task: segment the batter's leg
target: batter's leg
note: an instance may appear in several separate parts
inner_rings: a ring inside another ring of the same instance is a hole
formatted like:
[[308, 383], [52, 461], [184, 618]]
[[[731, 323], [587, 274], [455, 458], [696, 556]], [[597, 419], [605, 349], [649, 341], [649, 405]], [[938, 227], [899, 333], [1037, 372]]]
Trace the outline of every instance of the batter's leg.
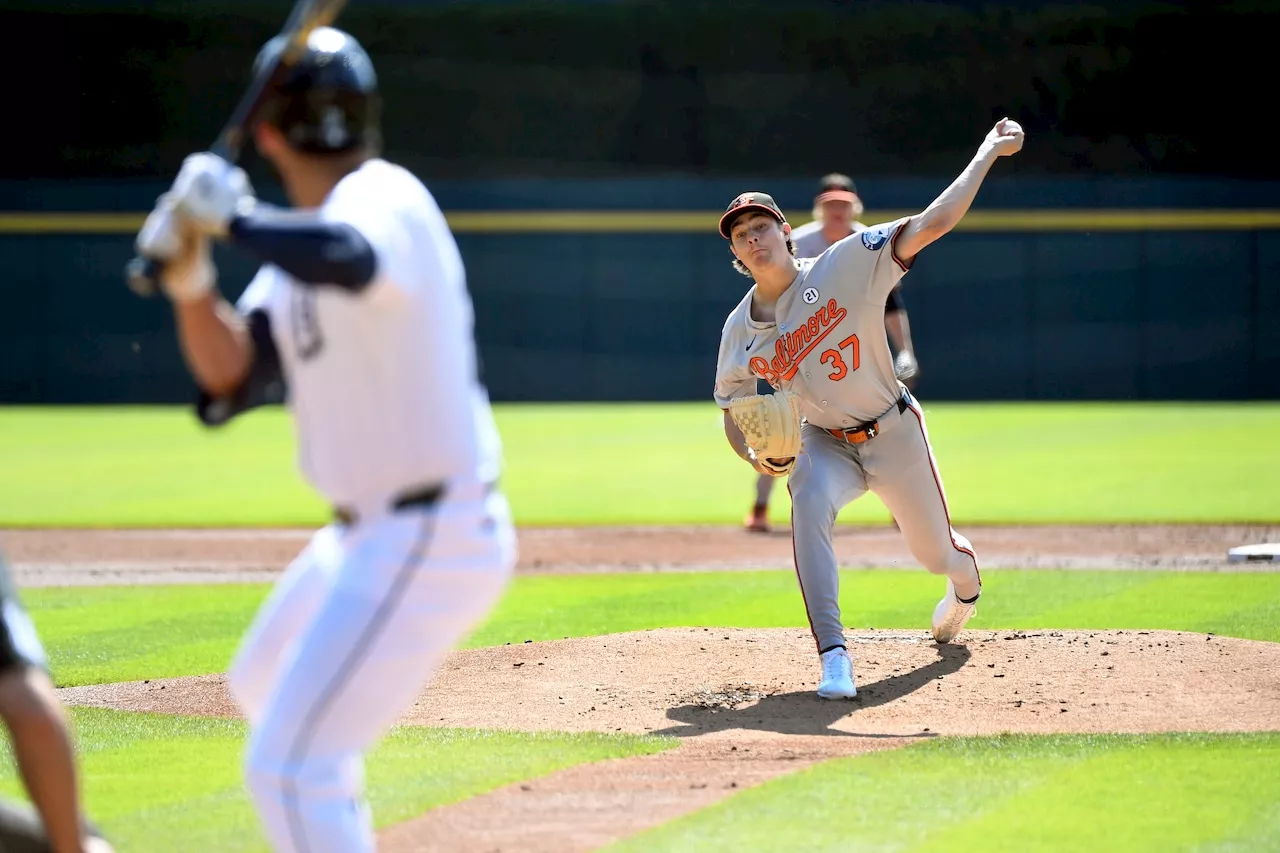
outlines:
[[316, 532], [307, 546], [294, 560], [260, 607], [252, 624], [244, 636], [229, 668], [228, 683], [230, 692], [252, 727], [260, 721], [265, 704], [286, 661], [291, 657], [296, 640], [314, 617], [328, 593], [334, 575], [341, 560], [341, 551], [336, 527], [326, 527]]
[[832, 538], [836, 516], [843, 507], [865, 493], [867, 487], [863, 472], [852, 448], [816, 427], [805, 425], [803, 429], [803, 449], [789, 478], [788, 484], [792, 505], [793, 548], [797, 574], [811, 629], [820, 653], [845, 645], [839, 602], [839, 580]]
[[954, 584], [955, 595], [962, 600], [976, 599], [981, 589], [981, 579], [975, 553], [969, 541], [952, 528], [943, 483], [929, 443], [923, 415], [913, 403], [903, 413], [891, 415], [901, 420], [864, 446], [863, 456], [867, 469], [867, 483], [894, 516], [914, 557], [932, 573], [944, 575]]
[[514, 538], [505, 501], [499, 494], [471, 505], [406, 512], [355, 527], [344, 538], [344, 557], [331, 591], [298, 644], [297, 652], [270, 698], [260, 727], [253, 732], [246, 757], [246, 777], [257, 809], [274, 850], [319, 853], [361, 853], [374, 850], [374, 837], [362, 790], [363, 755], [414, 701], [444, 655], [487, 613], [502, 593], [515, 561]]

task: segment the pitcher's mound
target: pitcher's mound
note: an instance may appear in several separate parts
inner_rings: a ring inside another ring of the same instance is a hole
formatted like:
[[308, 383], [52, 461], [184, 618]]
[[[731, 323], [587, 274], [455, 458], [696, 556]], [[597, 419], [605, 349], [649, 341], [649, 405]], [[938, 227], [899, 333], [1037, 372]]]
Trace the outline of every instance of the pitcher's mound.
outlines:
[[[1167, 631], [965, 631], [954, 645], [936, 645], [924, 631], [848, 632], [859, 694], [853, 701], [823, 701], [814, 694], [819, 671], [812, 638], [805, 630], [678, 628], [451, 652], [434, 681], [400, 722], [409, 724], [531, 730], [626, 732], [758, 739], [792, 736], [812, 744], [813, 736], [980, 734], [1004, 732], [1116, 732], [1280, 730], [1280, 644]], [[184, 714], [236, 716], [221, 676], [65, 688], [60, 693], [67, 704]]]

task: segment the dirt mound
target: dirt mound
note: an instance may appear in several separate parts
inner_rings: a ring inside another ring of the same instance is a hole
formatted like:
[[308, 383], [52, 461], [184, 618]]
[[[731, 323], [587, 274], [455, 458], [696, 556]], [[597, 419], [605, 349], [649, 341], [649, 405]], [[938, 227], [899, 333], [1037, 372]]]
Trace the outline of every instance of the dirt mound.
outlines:
[[[1280, 729], [1280, 644], [1166, 631], [965, 631], [962, 644], [936, 645], [925, 632], [879, 631], [847, 634], [859, 685], [859, 696], [851, 702], [822, 702], [813, 693], [818, 673], [812, 642], [806, 631], [682, 628], [455, 651], [401, 723], [525, 730], [629, 732], [711, 737], [826, 735], [830, 736], [1071, 732], [1242, 731]], [[236, 716], [222, 675], [68, 688], [59, 692], [67, 703], [172, 713]]]
[[[814, 693], [818, 671], [812, 640], [807, 631], [682, 628], [455, 651], [401, 723], [507, 729], [655, 733], [684, 738], [679, 749], [658, 755], [579, 766], [438, 809], [380, 833], [380, 850], [446, 849], [457, 851], [587, 851], [704, 807], [743, 788], [828, 758], [887, 748], [946, 734], [1280, 730], [1280, 644], [1165, 631], [965, 631], [959, 644], [938, 646], [922, 630], [848, 633], [859, 685], [858, 698], [845, 702], [820, 701]], [[64, 688], [60, 697], [69, 704], [180, 714], [237, 716], [222, 675]]]

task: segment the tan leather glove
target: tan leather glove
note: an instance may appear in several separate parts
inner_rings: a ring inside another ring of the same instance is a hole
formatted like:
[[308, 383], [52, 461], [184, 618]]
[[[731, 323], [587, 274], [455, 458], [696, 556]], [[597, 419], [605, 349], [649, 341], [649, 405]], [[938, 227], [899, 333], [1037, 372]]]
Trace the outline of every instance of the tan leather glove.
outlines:
[[772, 476], [784, 476], [792, 470], [801, 448], [801, 421], [797, 397], [793, 392], [781, 390], [769, 395], [754, 395], [730, 400], [729, 411], [759, 465]]

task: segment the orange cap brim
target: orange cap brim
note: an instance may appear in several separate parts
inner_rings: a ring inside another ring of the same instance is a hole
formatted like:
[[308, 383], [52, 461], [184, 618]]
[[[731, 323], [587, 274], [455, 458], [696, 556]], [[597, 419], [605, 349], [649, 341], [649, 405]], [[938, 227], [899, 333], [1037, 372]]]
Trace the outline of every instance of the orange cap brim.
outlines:
[[819, 195], [816, 200], [816, 204], [822, 204], [829, 201], [841, 201], [853, 204], [857, 202], [857, 197], [855, 193], [844, 190], [830, 190]]
[[772, 208], [766, 205], [758, 204], [746, 204], [732, 209], [723, 214], [719, 223], [719, 231], [724, 239], [731, 239], [729, 232], [729, 225], [740, 216], [750, 212], [760, 212], [768, 214], [780, 223], [786, 223], [785, 218]]

